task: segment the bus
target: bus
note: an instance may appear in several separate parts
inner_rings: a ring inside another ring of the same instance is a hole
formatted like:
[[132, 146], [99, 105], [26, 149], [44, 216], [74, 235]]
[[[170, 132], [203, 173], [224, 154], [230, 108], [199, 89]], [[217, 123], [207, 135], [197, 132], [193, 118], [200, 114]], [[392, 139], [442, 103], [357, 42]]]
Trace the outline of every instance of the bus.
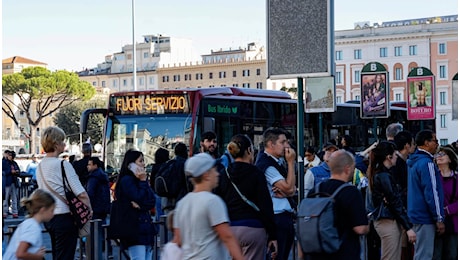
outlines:
[[[284, 91], [265, 90], [230, 87], [137, 91], [110, 93], [108, 108], [87, 109], [82, 114], [80, 124], [80, 132], [85, 135], [90, 114], [103, 114], [105, 118], [102, 158], [109, 173], [116, 173], [120, 169], [125, 152], [132, 147], [143, 152], [146, 165], [152, 165], [154, 161], [154, 154], [160, 147], [168, 150], [172, 156], [176, 144], [180, 142], [187, 144], [190, 155], [199, 152], [201, 132], [214, 131], [217, 135], [219, 153], [223, 153], [232, 136], [236, 134], [247, 134], [258, 148], [261, 144], [263, 132], [269, 127], [281, 127], [291, 134], [291, 142], [294, 146], [297, 129], [297, 101]], [[391, 106], [391, 117], [386, 119], [359, 119], [359, 104], [353, 103], [338, 104], [336, 112], [330, 113], [305, 113], [304, 138], [306, 146], [321, 147], [323, 143], [344, 134], [352, 136], [356, 149], [366, 147], [377, 139], [385, 139], [385, 126], [396, 121], [415, 131], [419, 126], [415, 121], [407, 121], [405, 104], [395, 104]], [[425, 127], [434, 128], [434, 122], [426, 122]]]

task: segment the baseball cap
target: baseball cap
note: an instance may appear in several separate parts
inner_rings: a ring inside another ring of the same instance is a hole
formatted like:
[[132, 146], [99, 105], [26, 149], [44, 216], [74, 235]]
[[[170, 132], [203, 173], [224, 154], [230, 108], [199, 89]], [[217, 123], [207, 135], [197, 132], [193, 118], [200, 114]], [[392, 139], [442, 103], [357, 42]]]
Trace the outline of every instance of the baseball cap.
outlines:
[[199, 153], [190, 158], [186, 160], [184, 167], [184, 170], [187, 175], [194, 177], [198, 177], [216, 165], [216, 160], [211, 156], [207, 153]]

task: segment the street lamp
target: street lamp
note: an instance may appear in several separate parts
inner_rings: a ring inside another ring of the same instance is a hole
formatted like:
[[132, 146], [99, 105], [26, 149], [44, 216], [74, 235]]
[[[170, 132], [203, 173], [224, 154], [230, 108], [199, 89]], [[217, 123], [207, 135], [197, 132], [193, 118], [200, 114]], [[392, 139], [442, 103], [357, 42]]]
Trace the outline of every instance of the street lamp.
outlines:
[[133, 90], [136, 91], [137, 89], [137, 73], [136, 54], [135, 33], [135, 5], [134, 0], [132, 0], [132, 35], [133, 53]]

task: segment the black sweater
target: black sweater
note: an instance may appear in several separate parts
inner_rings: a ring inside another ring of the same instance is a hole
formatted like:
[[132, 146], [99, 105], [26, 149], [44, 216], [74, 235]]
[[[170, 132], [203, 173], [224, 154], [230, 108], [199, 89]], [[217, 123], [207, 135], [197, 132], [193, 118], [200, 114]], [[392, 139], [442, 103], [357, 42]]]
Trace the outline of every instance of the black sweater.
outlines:
[[219, 179], [219, 186], [214, 192], [223, 199], [227, 205], [230, 221], [244, 220], [249, 219], [257, 219], [261, 221], [268, 235], [268, 240], [276, 240], [276, 229], [274, 221], [273, 205], [272, 202], [264, 174], [256, 166], [242, 162], [234, 162], [227, 168], [231, 179], [245, 197], [256, 205], [261, 210], [258, 212], [246, 203], [239, 195], [226, 175], [225, 170], [221, 172]]

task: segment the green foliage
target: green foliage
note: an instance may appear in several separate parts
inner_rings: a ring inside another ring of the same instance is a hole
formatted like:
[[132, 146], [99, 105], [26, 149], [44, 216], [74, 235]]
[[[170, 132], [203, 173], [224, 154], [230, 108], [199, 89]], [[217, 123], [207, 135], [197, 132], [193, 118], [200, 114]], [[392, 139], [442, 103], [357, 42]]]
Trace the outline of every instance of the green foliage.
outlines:
[[[91, 100], [93, 101], [81, 102], [76, 102], [62, 109], [55, 115], [54, 119], [54, 123], [59, 127], [63, 129], [69, 139], [70, 143], [75, 144], [80, 142], [79, 127], [79, 122], [81, 115], [83, 111], [89, 108], [97, 108], [106, 107], [106, 102], [102, 100]], [[88, 133], [82, 136], [82, 140], [85, 141], [89, 137], [91, 138], [91, 142], [93, 145], [97, 143], [102, 143], [102, 138], [104, 121], [104, 117], [98, 114], [90, 115], [88, 126]]]
[[19, 126], [19, 121], [17, 117], [20, 113], [24, 114], [28, 121], [30, 132], [28, 133], [22, 132], [26, 137], [30, 137], [32, 151], [34, 151], [33, 137], [36, 129], [43, 118], [51, 115], [60, 109], [65, 107], [78, 100], [83, 101], [89, 100], [94, 96], [96, 92], [93, 86], [87, 82], [80, 80], [76, 73], [65, 71], [58, 71], [52, 72], [45, 68], [41, 67], [28, 67], [17, 73], [2, 76], [2, 109], [5, 114], [14, 121], [17, 126]]

